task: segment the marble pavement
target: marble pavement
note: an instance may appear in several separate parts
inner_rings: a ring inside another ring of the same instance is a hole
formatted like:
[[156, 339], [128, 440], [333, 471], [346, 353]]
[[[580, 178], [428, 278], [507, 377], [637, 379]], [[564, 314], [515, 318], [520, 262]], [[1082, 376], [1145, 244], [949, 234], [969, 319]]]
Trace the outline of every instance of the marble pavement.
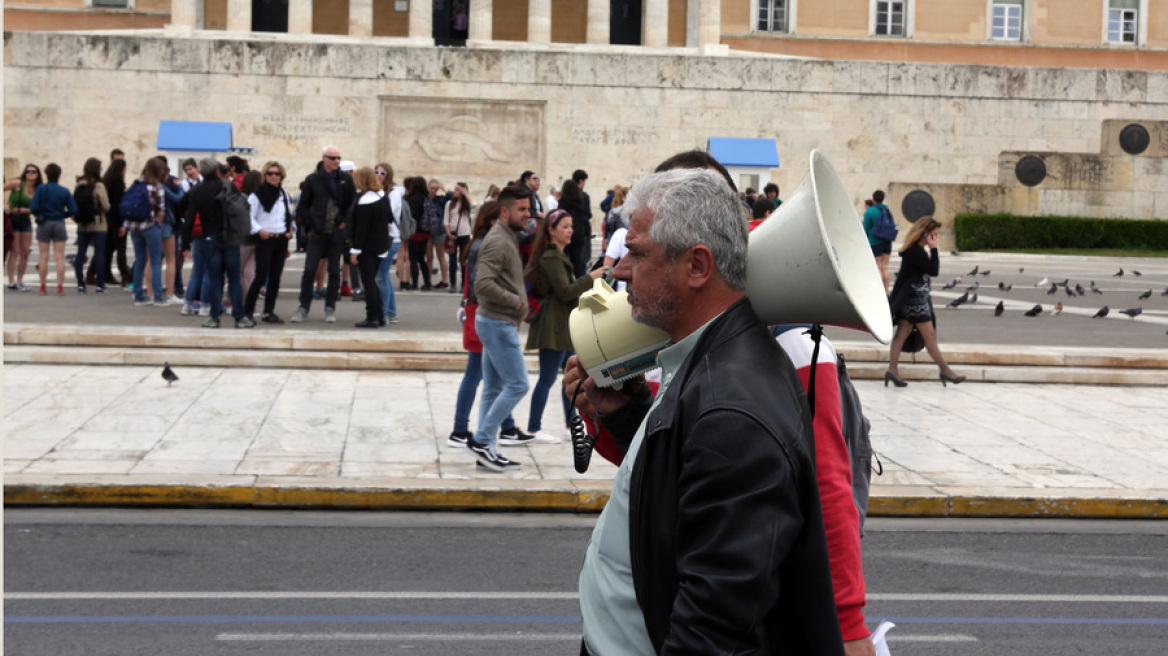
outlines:
[[[354, 371], [200, 367], [178, 368], [179, 382], [167, 389], [157, 367], [7, 364], [3, 375], [5, 503], [44, 503], [181, 505], [445, 508], [495, 507], [587, 511], [602, 508], [615, 468], [597, 457], [586, 475], [574, 473], [567, 431], [559, 427], [560, 402], [553, 395], [544, 414], [544, 427], [564, 437], [562, 444], [511, 448], [507, 454], [524, 465], [519, 471], [502, 475], [477, 470], [468, 452], [445, 446], [461, 372]], [[873, 515], [988, 515], [1168, 517], [1168, 408], [1163, 387], [971, 383], [943, 388], [936, 382], [915, 382], [906, 389], [883, 388], [878, 381], [855, 381], [872, 424], [872, 439], [885, 473], [873, 479]], [[527, 400], [515, 412], [520, 427], [526, 426]]]

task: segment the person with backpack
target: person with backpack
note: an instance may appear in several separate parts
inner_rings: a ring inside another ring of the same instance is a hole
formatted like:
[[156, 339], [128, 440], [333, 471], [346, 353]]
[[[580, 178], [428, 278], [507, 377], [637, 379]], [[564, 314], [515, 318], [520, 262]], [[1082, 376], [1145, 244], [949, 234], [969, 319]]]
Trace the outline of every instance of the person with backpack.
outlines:
[[898, 234], [894, 219], [888, 207], [883, 202], [886, 196], [882, 190], [876, 190], [872, 197], [873, 204], [865, 210], [863, 217], [863, 226], [873, 252], [887, 294], [889, 290], [890, 277], [889, 272], [889, 265], [892, 243]]
[[[129, 235], [135, 256], [133, 268], [133, 288], [135, 304], [139, 306], [154, 305], [165, 305], [162, 293], [162, 224], [165, 219], [165, 193], [162, 182], [167, 173], [166, 167], [159, 159], [149, 159], [140, 176], [126, 191], [119, 207], [123, 222], [120, 234]], [[151, 286], [152, 300], [147, 297], [144, 281], [144, 271], [148, 260], [151, 268]]]
[[[88, 250], [91, 244], [94, 250], [94, 272], [105, 272], [105, 244], [107, 237], [107, 213], [111, 207], [106, 188], [101, 179], [101, 159], [90, 157], [84, 164], [83, 175], [78, 178], [78, 183], [74, 191], [74, 199], [79, 211], [74, 217], [77, 227], [77, 253], [73, 263], [77, 282], [77, 292], [83, 295], [87, 291], [85, 271]], [[108, 293], [104, 278], [98, 279], [95, 275], [96, 293], [101, 294]]]
[[[132, 284], [132, 269], [128, 263], [126, 237], [122, 229], [122, 219], [120, 213], [120, 204], [126, 190], [125, 178], [126, 164], [125, 159], [114, 159], [107, 169], [102, 181], [105, 187], [110, 204], [110, 209], [106, 215], [107, 231], [105, 254], [105, 271], [95, 271], [95, 276], [104, 276], [105, 283], [127, 288]], [[118, 277], [112, 275], [115, 263], [118, 269]]]
[[77, 215], [77, 208], [72, 194], [58, 183], [62, 171], [59, 165], [51, 163], [44, 168], [48, 182], [38, 187], [29, 204], [30, 212], [37, 217], [37, 226], [36, 236], [39, 246], [38, 270], [40, 282], [40, 295], [47, 295], [46, 287], [50, 247], [52, 250], [57, 272], [57, 295], [64, 295], [63, 281], [65, 277], [65, 249], [68, 237], [64, 219]]
[[419, 271], [423, 282], [422, 291], [429, 291], [431, 287], [431, 271], [426, 259], [426, 253], [430, 240], [430, 233], [426, 228], [425, 214], [427, 206], [431, 206], [431, 221], [434, 214], [431, 201], [429, 199], [425, 177], [417, 176], [405, 179], [406, 198], [411, 214], [417, 223], [417, 228], [407, 241], [410, 270], [410, 283], [402, 282], [402, 289], [418, 290]]
[[204, 261], [204, 276], [201, 284], [210, 297], [210, 318], [201, 325], [206, 328], [218, 328], [224, 308], [222, 304], [222, 280], [226, 274], [236, 328], [251, 329], [256, 325], [246, 316], [239, 276], [239, 239], [250, 231], [250, 216], [248, 202], [229, 181], [219, 175], [219, 163], [211, 158], [204, 158], [198, 163], [205, 180], [190, 191], [186, 221], [193, 226], [197, 217], [203, 240], [201, 251]]

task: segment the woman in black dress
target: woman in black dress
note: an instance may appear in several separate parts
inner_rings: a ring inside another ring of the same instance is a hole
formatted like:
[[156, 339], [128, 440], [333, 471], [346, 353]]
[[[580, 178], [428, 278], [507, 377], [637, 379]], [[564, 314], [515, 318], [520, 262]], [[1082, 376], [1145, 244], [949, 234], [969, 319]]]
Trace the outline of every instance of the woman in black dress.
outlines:
[[940, 370], [940, 379], [943, 384], [963, 382], [967, 377], [955, 374], [945, 361], [938, 346], [932, 305], [930, 300], [931, 278], [939, 273], [939, 261], [937, 245], [940, 223], [931, 217], [922, 217], [915, 222], [907, 234], [900, 250], [901, 263], [890, 298], [891, 311], [897, 330], [890, 347], [889, 366], [884, 378], [886, 388], [890, 381], [897, 387], [904, 387], [908, 385], [899, 377], [898, 364], [900, 352], [913, 327], [917, 328], [928, 352]]

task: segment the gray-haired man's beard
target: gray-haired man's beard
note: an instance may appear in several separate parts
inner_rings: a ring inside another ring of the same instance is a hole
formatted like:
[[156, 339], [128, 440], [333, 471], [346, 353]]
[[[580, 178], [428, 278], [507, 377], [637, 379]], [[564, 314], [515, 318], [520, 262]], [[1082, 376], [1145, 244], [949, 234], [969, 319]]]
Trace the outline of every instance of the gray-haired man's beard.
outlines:
[[643, 295], [637, 293], [630, 284], [626, 289], [629, 295], [632, 318], [639, 323], [663, 330], [667, 330], [669, 325], [678, 313], [678, 302], [676, 298], [668, 298], [663, 289], [653, 290]]

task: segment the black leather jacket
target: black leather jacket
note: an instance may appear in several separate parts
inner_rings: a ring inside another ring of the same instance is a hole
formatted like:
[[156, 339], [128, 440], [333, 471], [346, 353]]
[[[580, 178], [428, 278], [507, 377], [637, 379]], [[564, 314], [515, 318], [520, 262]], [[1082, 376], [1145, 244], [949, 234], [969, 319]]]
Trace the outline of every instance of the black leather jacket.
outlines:
[[[297, 216], [301, 218], [308, 233], [322, 233], [325, 226], [327, 205], [330, 199], [330, 191], [329, 174], [325, 173], [322, 165], [318, 163], [317, 170], [305, 179], [297, 209]], [[338, 204], [337, 228], [347, 221], [347, 214], [354, 202], [356, 191], [353, 181], [349, 174], [338, 169], [336, 173], [338, 190], [341, 198], [332, 199]]]
[[[802, 386], [789, 360], [745, 299], [731, 307], [708, 328], [647, 420], [645, 436], [633, 466], [630, 491], [630, 544], [634, 585], [652, 643], [659, 654], [843, 655], [843, 647], [836, 613], [821, 509], [815, 475], [812, 425]], [[619, 411], [599, 417], [625, 451], [653, 400], [645, 391]]]

